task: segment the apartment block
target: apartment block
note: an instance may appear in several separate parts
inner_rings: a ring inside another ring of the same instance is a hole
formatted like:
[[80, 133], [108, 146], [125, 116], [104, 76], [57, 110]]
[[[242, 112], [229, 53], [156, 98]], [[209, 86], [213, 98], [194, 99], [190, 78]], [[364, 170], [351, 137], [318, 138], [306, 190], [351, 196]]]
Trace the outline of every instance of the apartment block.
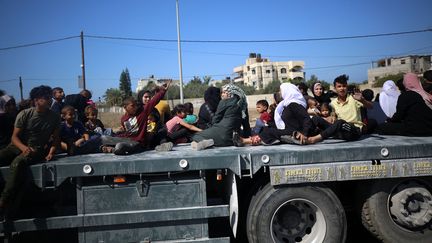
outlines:
[[425, 71], [431, 68], [431, 55], [407, 55], [409, 56], [393, 57], [388, 58], [384, 59], [381, 59], [372, 63], [372, 68], [368, 69], [368, 84], [373, 85], [376, 80], [382, 77], [393, 74], [412, 72], [412, 73], [421, 74]]
[[254, 53], [250, 53], [245, 65], [235, 67], [233, 70], [236, 76], [233, 80], [235, 84], [236, 83], [240, 83], [246, 85], [255, 87], [256, 90], [263, 89], [270, 83], [274, 80], [282, 82], [290, 80], [305, 80], [305, 75], [303, 71], [304, 67], [304, 61], [294, 61], [276, 62], [272, 62], [266, 58], [261, 58], [261, 54]]

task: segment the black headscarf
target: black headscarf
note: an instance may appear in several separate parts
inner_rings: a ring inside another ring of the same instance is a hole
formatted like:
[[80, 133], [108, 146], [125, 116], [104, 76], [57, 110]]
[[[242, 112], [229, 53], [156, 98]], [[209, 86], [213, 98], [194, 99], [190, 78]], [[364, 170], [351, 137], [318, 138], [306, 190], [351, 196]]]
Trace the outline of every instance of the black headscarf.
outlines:
[[212, 112], [216, 112], [217, 107], [221, 99], [220, 93], [220, 89], [215, 87], [210, 87], [205, 91], [204, 95], [204, 99], [205, 101], [209, 106]]

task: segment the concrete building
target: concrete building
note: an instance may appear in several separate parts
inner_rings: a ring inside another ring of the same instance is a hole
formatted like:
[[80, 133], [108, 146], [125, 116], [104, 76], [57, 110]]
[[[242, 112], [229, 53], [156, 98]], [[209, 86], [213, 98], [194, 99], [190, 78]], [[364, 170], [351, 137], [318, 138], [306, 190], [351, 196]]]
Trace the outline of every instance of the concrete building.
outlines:
[[242, 84], [255, 87], [257, 90], [265, 88], [266, 86], [274, 80], [282, 81], [294, 80], [299, 79], [304, 81], [305, 75], [303, 71], [305, 62], [301, 61], [272, 62], [268, 58], [261, 58], [261, 54], [250, 53], [245, 65], [239, 66], [234, 68], [233, 71], [237, 76], [233, 78], [234, 83], [242, 83]]
[[150, 82], [152, 82], [159, 86], [163, 85], [163, 84], [169, 80], [173, 80], [172, 81], [171, 85], [175, 85], [179, 86], [179, 80], [175, 80], [164, 78], [166, 79], [158, 79], [153, 76], [155, 75], [152, 75], [148, 77], [150, 78], [144, 79], [142, 79], [138, 80], [136, 91], [137, 93], [141, 90], [145, 88]]
[[368, 70], [368, 84], [373, 85], [376, 80], [382, 77], [393, 74], [412, 72], [417, 74], [421, 74], [425, 71], [431, 68], [431, 55], [408, 55], [410, 56], [393, 57], [382, 59], [372, 63], [372, 68]]

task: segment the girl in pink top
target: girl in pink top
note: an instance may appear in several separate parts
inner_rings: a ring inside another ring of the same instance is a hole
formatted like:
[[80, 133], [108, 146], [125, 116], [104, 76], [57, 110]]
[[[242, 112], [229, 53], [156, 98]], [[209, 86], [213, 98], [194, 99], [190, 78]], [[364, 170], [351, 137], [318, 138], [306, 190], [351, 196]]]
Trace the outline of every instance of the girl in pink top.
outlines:
[[168, 138], [176, 144], [189, 142], [191, 141], [190, 137], [192, 132], [198, 132], [203, 130], [182, 120], [186, 117], [186, 109], [184, 105], [180, 104], [175, 106], [174, 110], [173, 110], [176, 115], [166, 123], [167, 130], [167, 134]]

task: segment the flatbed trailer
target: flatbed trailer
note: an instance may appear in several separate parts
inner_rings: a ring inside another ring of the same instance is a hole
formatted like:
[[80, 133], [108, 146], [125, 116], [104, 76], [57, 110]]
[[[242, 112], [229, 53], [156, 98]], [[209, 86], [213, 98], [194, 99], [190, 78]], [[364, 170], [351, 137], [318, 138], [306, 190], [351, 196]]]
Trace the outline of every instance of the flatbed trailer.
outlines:
[[[19, 209], [15, 219], [0, 224], [0, 230], [5, 234], [5, 240], [14, 240], [22, 232], [69, 230], [78, 242], [229, 242], [244, 237], [250, 242], [345, 242], [347, 235], [346, 210], [358, 212], [366, 229], [383, 242], [432, 242], [432, 137], [408, 137], [371, 135], [354, 142], [347, 142], [331, 139], [317, 144], [304, 146], [287, 144], [268, 146], [224, 147], [193, 151], [188, 143], [179, 145], [168, 152], [147, 151], [142, 153], [125, 156], [118, 156], [111, 154], [94, 154], [68, 157], [60, 155], [53, 161], [30, 166], [28, 180], [40, 197], [22, 191], [23, 204], [31, 205], [25, 210]], [[0, 171], [1, 178], [5, 178], [10, 170], [4, 166]], [[220, 227], [220, 221], [225, 226], [223, 230], [214, 230]], [[45, 194], [49, 199], [43, 200]]]

